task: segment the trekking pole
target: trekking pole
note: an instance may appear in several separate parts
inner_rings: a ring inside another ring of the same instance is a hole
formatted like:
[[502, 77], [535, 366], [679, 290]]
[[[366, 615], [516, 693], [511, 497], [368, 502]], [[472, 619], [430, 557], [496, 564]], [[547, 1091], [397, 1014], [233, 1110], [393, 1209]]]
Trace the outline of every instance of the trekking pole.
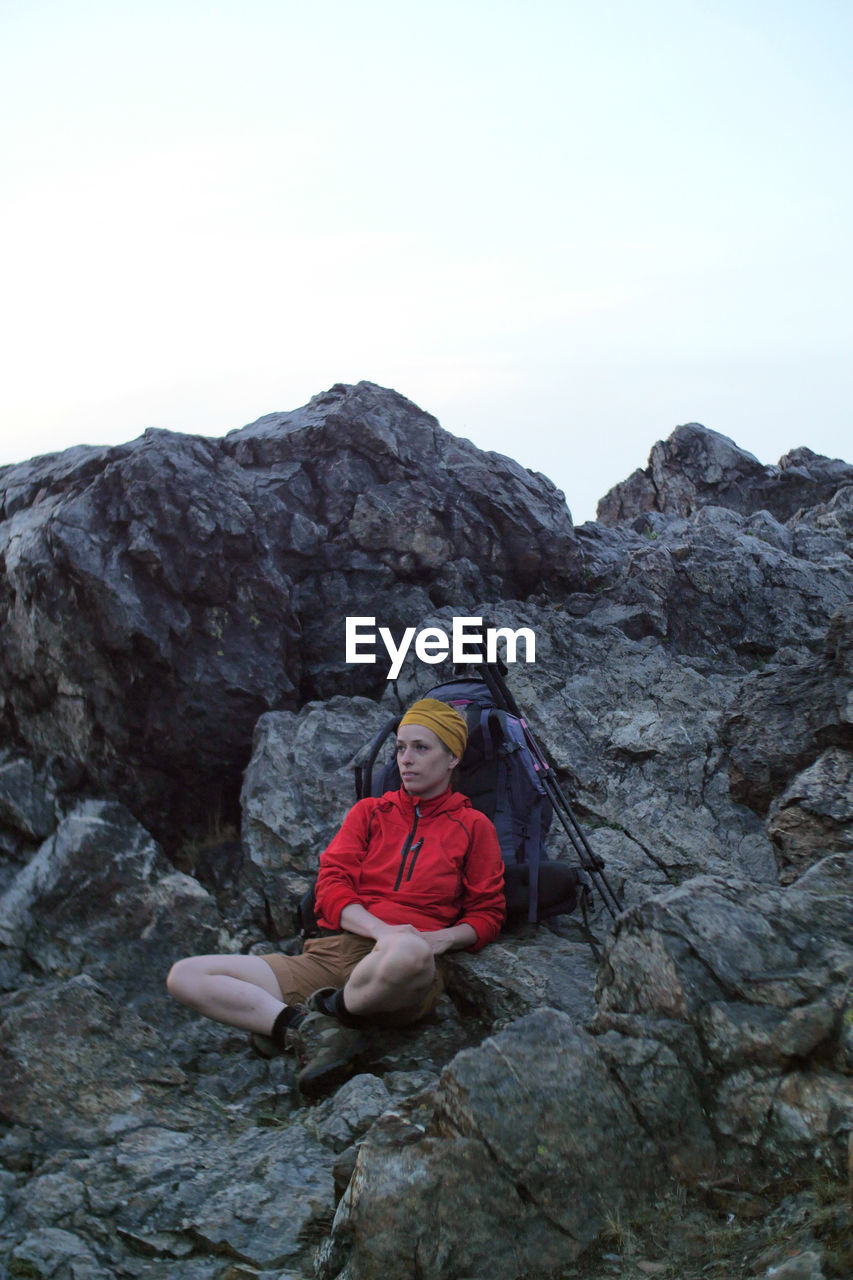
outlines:
[[541, 773], [541, 780], [555, 812], [574, 849], [583, 868], [589, 875], [599, 892], [604, 906], [613, 918], [623, 910], [623, 906], [604, 873], [604, 862], [592, 850], [569, 802], [555, 776], [553, 767], [536, 741], [524, 716], [507, 685], [497, 663], [484, 662], [482, 670], [484, 681], [496, 702], [504, 710], [517, 717], [521, 723], [527, 740]]

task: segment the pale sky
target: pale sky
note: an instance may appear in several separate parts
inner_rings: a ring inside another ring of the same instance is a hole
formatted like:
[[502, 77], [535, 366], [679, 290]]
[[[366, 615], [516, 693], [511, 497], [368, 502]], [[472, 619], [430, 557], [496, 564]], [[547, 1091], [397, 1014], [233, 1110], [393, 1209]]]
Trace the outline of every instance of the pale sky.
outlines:
[[396, 389], [436, 415], [446, 429], [546, 473], [565, 492], [576, 523], [594, 517], [595, 502], [680, 422], [701, 421], [771, 463], [797, 444], [852, 461], [851, 394], [853, 7], [849, 0], [515, 0], [239, 0], [148, 0], [145, 6], [96, 1], [0, 0], [0, 242], [4, 248], [0, 297], [0, 465], [79, 443], [119, 443], [153, 426], [218, 436], [270, 412], [295, 408], [334, 383], [367, 379]]

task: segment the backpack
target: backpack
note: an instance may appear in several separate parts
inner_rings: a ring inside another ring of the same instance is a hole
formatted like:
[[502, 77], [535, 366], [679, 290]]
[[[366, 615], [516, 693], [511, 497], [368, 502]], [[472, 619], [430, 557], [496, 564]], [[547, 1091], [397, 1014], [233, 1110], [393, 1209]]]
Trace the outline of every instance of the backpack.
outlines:
[[[454, 777], [454, 788], [469, 798], [472, 806], [490, 818], [495, 826], [505, 866], [505, 892], [508, 926], [526, 920], [536, 922], [573, 911], [591, 886], [585, 870], [545, 858], [545, 844], [554, 809], [541, 777], [541, 766], [524, 720], [498, 706], [486, 683], [480, 678], [461, 678], [441, 683], [423, 696], [449, 703], [467, 718], [468, 743]], [[366, 764], [356, 768], [356, 794], [359, 799], [397, 789], [402, 785], [395, 758], [373, 772], [383, 745], [397, 730], [401, 716], [387, 722], [371, 742]]]

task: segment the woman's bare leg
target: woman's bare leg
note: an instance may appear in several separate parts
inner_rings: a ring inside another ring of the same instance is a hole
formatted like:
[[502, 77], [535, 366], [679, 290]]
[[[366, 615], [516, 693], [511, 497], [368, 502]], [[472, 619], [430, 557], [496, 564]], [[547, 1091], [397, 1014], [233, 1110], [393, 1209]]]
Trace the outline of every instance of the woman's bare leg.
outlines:
[[414, 932], [398, 933], [380, 939], [372, 951], [355, 966], [344, 988], [344, 1001], [347, 1011], [358, 1016], [368, 1016], [372, 1013], [396, 1011], [419, 1003], [432, 985], [435, 974], [435, 957], [429, 945]]
[[237, 1028], [268, 1036], [276, 1019], [285, 1006], [278, 983], [271, 967], [258, 956], [234, 955], [206, 955], [182, 959], [173, 966], [168, 976], [167, 989], [172, 996], [204, 1016]]

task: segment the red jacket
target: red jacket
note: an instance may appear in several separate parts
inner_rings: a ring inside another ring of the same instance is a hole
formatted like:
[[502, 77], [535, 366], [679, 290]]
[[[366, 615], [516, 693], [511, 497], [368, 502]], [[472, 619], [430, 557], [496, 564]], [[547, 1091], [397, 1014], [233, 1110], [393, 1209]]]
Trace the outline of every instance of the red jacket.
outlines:
[[316, 914], [321, 927], [339, 929], [342, 909], [356, 902], [388, 924], [408, 923], [425, 932], [468, 922], [478, 936], [471, 950], [477, 950], [496, 937], [504, 920], [503, 861], [493, 822], [472, 807], [467, 797], [449, 790], [437, 797], [419, 801], [403, 789], [358, 801], [321, 858], [316, 890]]

